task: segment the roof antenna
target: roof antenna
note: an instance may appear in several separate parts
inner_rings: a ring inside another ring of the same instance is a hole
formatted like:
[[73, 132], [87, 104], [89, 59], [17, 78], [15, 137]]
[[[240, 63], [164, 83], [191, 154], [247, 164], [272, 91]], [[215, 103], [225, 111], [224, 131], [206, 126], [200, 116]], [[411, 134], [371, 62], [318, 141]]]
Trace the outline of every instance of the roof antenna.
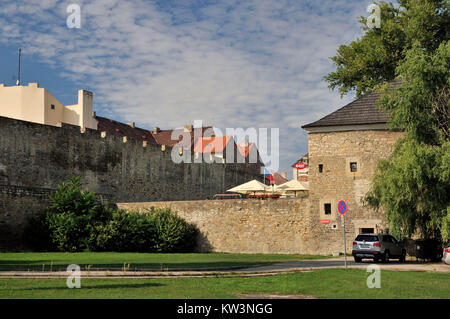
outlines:
[[20, 70], [21, 54], [21, 48], [19, 48], [18, 51], [18, 78], [16, 82], [16, 85], [19, 86], [20, 84]]

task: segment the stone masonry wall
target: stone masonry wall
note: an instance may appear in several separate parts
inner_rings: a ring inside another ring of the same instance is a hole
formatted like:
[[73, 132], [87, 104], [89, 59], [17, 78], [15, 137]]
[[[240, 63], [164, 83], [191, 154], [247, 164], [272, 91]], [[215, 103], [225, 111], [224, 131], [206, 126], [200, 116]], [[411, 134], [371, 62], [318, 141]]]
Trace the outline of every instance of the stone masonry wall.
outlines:
[[[161, 201], [203, 199], [209, 198], [217, 193], [224, 193], [227, 189], [255, 178], [260, 178], [260, 164], [185, 163], [175, 164], [171, 158], [172, 147], [167, 147], [163, 152], [160, 145], [152, 144], [145, 145], [143, 141], [129, 138], [124, 140], [122, 136], [109, 134], [103, 137], [100, 131], [87, 129], [82, 134], [79, 127], [65, 124], [60, 128], [0, 117], [0, 227], [6, 227], [17, 235], [26, 215], [38, 210], [47, 200], [47, 195], [42, 196], [42, 192], [56, 189], [58, 184], [74, 175], [81, 176], [86, 187], [90, 190], [103, 195], [112, 201]], [[0, 239], [0, 247], [7, 246], [12, 243]], [[185, 158], [189, 156], [186, 151]]]
[[152, 207], [171, 207], [181, 217], [197, 226], [201, 233], [198, 239], [198, 251], [205, 252], [253, 253], [289, 254], [328, 253], [326, 250], [320, 251], [315, 250], [317, 245], [311, 245], [312, 240], [317, 242], [321, 240], [310, 233], [310, 218], [308, 213], [309, 203], [307, 198], [291, 198], [287, 199], [260, 200], [256, 199], [230, 200], [177, 201], [169, 202], [131, 203], [118, 203], [120, 209], [135, 210], [146, 212]]
[[[310, 166], [309, 170], [310, 190], [309, 195], [311, 206], [311, 213], [314, 220], [314, 232], [324, 239], [319, 246], [327, 246], [333, 251], [343, 251], [343, 231], [341, 223], [341, 218], [337, 210], [337, 203], [341, 200], [346, 201], [348, 209], [345, 216], [347, 237], [347, 250], [351, 251], [352, 241], [362, 228], [374, 228], [374, 231], [383, 231], [386, 227], [381, 213], [363, 206], [362, 200], [369, 189], [378, 159], [387, 158], [393, 150], [396, 140], [404, 133], [378, 130], [314, 133], [309, 133], [309, 148]], [[332, 210], [330, 216], [324, 213], [324, 203], [330, 203]], [[350, 172], [350, 166], [352, 162], [357, 164], [357, 172]], [[329, 219], [331, 224], [321, 224], [321, 220]], [[319, 173], [319, 164], [323, 164], [323, 172]]]
[[48, 197], [51, 190], [42, 188], [19, 187], [3, 185], [0, 185], [0, 251], [13, 247], [20, 250], [25, 248], [22, 239], [22, 232], [26, 225], [28, 217], [36, 213], [43, 211], [48, 203]]

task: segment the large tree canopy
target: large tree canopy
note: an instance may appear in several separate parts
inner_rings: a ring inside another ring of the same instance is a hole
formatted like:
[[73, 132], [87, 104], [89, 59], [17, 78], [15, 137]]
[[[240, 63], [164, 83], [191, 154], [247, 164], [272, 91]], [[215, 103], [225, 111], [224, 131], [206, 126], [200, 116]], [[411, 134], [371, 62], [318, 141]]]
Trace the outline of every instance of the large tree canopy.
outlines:
[[348, 45], [341, 45], [337, 51], [337, 55], [331, 58], [337, 70], [325, 76], [325, 80], [329, 83], [329, 87], [333, 89], [337, 88], [342, 95], [355, 91], [358, 97], [373, 90], [375, 86], [394, 79], [396, 75], [395, 70], [404, 59], [408, 50], [415, 45], [429, 51], [434, 51], [444, 40], [448, 40], [448, 32], [450, 23], [449, 12], [449, 0], [399, 0], [399, 7], [395, 7], [392, 3], [382, 1], [378, 4], [381, 9], [381, 28], [369, 29], [366, 24], [368, 18], [360, 17], [360, 23], [365, 33], [363, 37], [352, 42]]
[[449, 116], [448, 93], [450, 86], [450, 41], [443, 41], [436, 50], [429, 52], [417, 46], [407, 51], [405, 58], [397, 67], [396, 72], [402, 80], [402, 85], [390, 91], [385, 90], [379, 102], [379, 107], [389, 110], [391, 127], [406, 131], [409, 137], [419, 142], [436, 145], [442, 144], [443, 140], [448, 137], [448, 124]]
[[[426, 238], [441, 236], [444, 241], [450, 240], [450, 138], [449, 134], [450, 108], [450, 83], [449, 2], [434, 0], [398, 0], [399, 8], [390, 3], [380, 2], [381, 12], [381, 29], [368, 29], [365, 25], [366, 20], [361, 18], [365, 32], [364, 36], [348, 45], [339, 47], [337, 56], [331, 57], [337, 69], [325, 77], [331, 88], [338, 88], [341, 95], [356, 91], [358, 97], [373, 90], [378, 90], [382, 93], [378, 106], [390, 112], [390, 129], [399, 129], [405, 132], [405, 136], [398, 140], [394, 151], [389, 159], [379, 161], [370, 191], [366, 196], [366, 201], [370, 206], [383, 209], [387, 220], [394, 234], [401, 236], [411, 236], [416, 233]], [[396, 78], [401, 84], [394, 87], [388, 83]]]
[[381, 160], [378, 165], [371, 189], [367, 196], [368, 203], [374, 207], [383, 207], [386, 213], [385, 215], [393, 234], [400, 236], [411, 236], [416, 233], [425, 238], [439, 237], [442, 231], [443, 239], [447, 241], [450, 224], [445, 224], [445, 218], [450, 219], [448, 215], [450, 186], [450, 141], [446, 141], [441, 147], [427, 145], [423, 143], [419, 143], [412, 139], [407, 138], [400, 140], [393, 154], [389, 160]]

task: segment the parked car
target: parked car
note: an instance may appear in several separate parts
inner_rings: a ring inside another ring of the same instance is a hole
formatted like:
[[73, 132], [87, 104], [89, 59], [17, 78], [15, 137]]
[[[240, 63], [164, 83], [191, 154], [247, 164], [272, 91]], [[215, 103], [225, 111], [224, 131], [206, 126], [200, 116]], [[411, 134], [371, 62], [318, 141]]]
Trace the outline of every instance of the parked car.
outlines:
[[244, 195], [242, 194], [236, 194], [232, 193], [230, 194], [216, 194], [211, 198], [214, 200], [218, 200], [235, 199], [240, 199], [244, 198]]
[[440, 261], [443, 257], [442, 244], [439, 240], [435, 239], [419, 239], [415, 241], [415, 255], [417, 259], [436, 261]]
[[281, 193], [262, 193], [260, 194], [247, 194], [246, 198], [253, 199], [277, 199], [281, 197]]
[[442, 260], [443, 262], [450, 265], [450, 244], [445, 248], [444, 248]]
[[404, 262], [406, 257], [406, 250], [404, 247], [403, 242], [388, 234], [359, 234], [353, 242], [352, 254], [356, 263], [360, 262], [364, 259], [370, 258], [377, 262], [381, 261], [388, 262], [392, 259], [397, 259], [401, 262]]

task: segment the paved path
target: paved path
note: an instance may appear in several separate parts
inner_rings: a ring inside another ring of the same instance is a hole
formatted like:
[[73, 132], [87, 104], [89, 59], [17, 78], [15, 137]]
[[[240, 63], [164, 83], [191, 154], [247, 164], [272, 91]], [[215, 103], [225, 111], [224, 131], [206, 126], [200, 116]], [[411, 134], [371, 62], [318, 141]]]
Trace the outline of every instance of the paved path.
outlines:
[[[241, 272], [279, 271], [299, 271], [314, 270], [328, 268], [344, 268], [344, 257], [340, 258], [296, 261], [277, 263], [269, 265], [249, 268], [241, 270]], [[443, 272], [450, 273], [450, 265], [447, 265], [442, 262], [425, 263], [414, 260], [409, 260], [404, 263], [400, 263], [396, 260], [393, 260], [387, 264], [381, 263], [376, 263], [384, 270], [422, 271], [435, 272]], [[352, 257], [347, 257], [347, 268], [365, 268], [374, 262], [370, 260], [365, 260], [361, 263], [355, 263]]]
[[[142, 271], [107, 271], [103, 270], [93, 271], [81, 271], [81, 278], [162, 278], [197, 277], [236, 276], [261, 276], [274, 275], [286, 273], [312, 271], [320, 269], [333, 268], [344, 268], [344, 257], [328, 259], [310, 260], [295, 261], [276, 263], [269, 265], [239, 269], [208, 271], [203, 270], [171, 271], [158, 271], [154, 270]], [[395, 260], [387, 264], [378, 263], [382, 270], [414, 271], [429, 272], [439, 272], [450, 273], [450, 266], [441, 262], [435, 263], [426, 263], [409, 260], [405, 263], [399, 263]], [[0, 271], [0, 278], [67, 278], [68, 273], [64, 271], [54, 272], [47, 272], [7, 271]], [[361, 263], [355, 263], [352, 258], [347, 258], [347, 267], [365, 269], [374, 262], [369, 261], [365, 261]]]

